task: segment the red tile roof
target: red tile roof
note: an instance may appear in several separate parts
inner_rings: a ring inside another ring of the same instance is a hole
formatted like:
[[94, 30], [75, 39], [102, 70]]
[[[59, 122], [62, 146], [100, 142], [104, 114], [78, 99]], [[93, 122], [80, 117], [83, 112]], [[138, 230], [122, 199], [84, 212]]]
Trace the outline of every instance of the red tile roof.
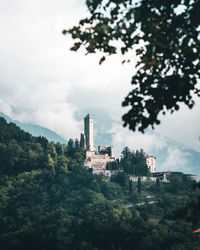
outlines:
[[194, 231], [192, 232], [195, 233], [200, 233], [200, 228]]

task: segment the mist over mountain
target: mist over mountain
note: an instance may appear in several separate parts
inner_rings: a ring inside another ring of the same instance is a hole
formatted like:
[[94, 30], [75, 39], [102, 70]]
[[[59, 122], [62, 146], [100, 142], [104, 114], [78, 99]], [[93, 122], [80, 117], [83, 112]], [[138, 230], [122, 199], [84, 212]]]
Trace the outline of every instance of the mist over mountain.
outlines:
[[164, 140], [166, 145], [161, 149], [154, 153], [158, 155], [158, 159], [157, 163], [158, 167], [158, 170], [165, 171], [170, 170], [175, 171], [179, 171], [190, 174], [194, 174], [198, 175], [198, 178], [200, 178], [200, 152], [198, 152], [171, 139], [164, 136]]
[[67, 140], [66, 140], [59, 135], [55, 132], [49, 129], [35, 124], [25, 123], [24, 123], [17, 121], [14, 120], [4, 114], [0, 112], [0, 117], [3, 117], [8, 122], [12, 122], [14, 123], [22, 129], [27, 132], [28, 132], [34, 136], [42, 136], [49, 140], [50, 141], [59, 142], [63, 144], [66, 144], [67, 142]]

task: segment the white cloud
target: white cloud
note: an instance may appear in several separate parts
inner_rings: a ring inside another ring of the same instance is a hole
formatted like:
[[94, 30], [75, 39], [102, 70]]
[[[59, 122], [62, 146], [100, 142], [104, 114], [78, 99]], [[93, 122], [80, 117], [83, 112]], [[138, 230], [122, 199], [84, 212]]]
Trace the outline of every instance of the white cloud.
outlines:
[[6, 102], [4, 100], [0, 99], [0, 109], [1, 111], [9, 116], [11, 116], [12, 112], [11, 106]]
[[81, 126], [79, 122], [75, 120], [74, 115], [75, 109], [72, 104], [67, 101], [70, 90], [70, 86], [65, 82], [50, 82], [39, 85], [31, 86], [31, 94], [30, 91], [29, 86], [24, 86], [16, 91], [14, 99], [9, 100], [9, 105], [7, 98], [6, 101], [0, 99], [0, 110], [4, 113], [10, 116], [14, 119], [25, 122], [34, 123], [47, 127], [53, 130], [61, 135], [66, 138], [72, 137], [79, 137], [79, 132]]
[[157, 126], [155, 131], [158, 133], [166, 136], [180, 142], [185, 145], [195, 150], [200, 152], [200, 143], [199, 139], [200, 133], [200, 100], [196, 98], [196, 104], [193, 109], [188, 109], [185, 105], [181, 105], [181, 107], [179, 111], [171, 115], [172, 114], [167, 114], [166, 116], [162, 116], [161, 119], [161, 125]]
[[189, 152], [185, 152], [180, 149], [176, 147], [168, 147], [167, 154], [168, 152], [166, 159], [159, 167], [162, 171], [166, 171], [168, 170], [175, 171], [179, 171], [181, 170], [186, 173], [189, 171], [187, 171], [189, 163], [188, 156], [189, 158], [190, 154]]
[[[103, 109], [110, 106], [110, 112], [117, 112], [120, 108], [120, 99], [126, 94], [125, 89], [129, 89], [128, 78], [130, 75], [130, 65], [125, 66], [120, 73], [121, 65], [121, 61], [115, 57], [110, 59], [103, 65], [99, 67], [98, 62], [100, 55], [85, 56], [83, 51], [77, 54], [69, 51], [69, 47], [73, 43], [70, 37], [64, 37], [61, 33], [62, 29], [69, 27], [78, 22], [79, 18], [87, 14], [79, 1], [46, 1], [31, 1], [19, 0], [17, 5], [15, 1], [2, 2], [1, 8], [0, 25], [2, 38], [0, 42], [0, 51], [1, 55], [0, 64], [0, 110], [12, 118], [25, 122], [32, 122], [45, 126], [54, 130], [65, 137], [78, 137], [78, 131], [80, 127], [79, 122], [75, 120], [74, 115], [75, 111], [84, 107], [93, 106]], [[119, 82], [128, 82], [126, 84], [120, 85]], [[123, 79], [125, 74], [127, 77], [126, 81]], [[118, 103], [118, 109], [114, 108]], [[112, 70], [114, 66], [115, 71]], [[110, 104], [114, 101], [113, 105]]]
[[[27, 1], [23, 0], [15, 1], [1, 1], [1, 6], [0, 27], [1, 31], [0, 52], [1, 56], [0, 61], [0, 110], [14, 119], [26, 122], [30, 122], [42, 125], [54, 130], [66, 138], [73, 137], [79, 137], [80, 123], [74, 118], [75, 106], [70, 103], [68, 99], [73, 81], [72, 75], [79, 76], [76, 72], [77, 66], [76, 58], [72, 59], [72, 69], [70, 66], [72, 53], [68, 52], [69, 42], [61, 33], [65, 26], [72, 25], [73, 22], [78, 21], [81, 16], [84, 12], [79, 1]], [[78, 15], [72, 15], [75, 10]]]
[[110, 132], [114, 133], [113, 134], [112, 141], [116, 154], [119, 155], [121, 151], [121, 149], [127, 146], [131, 149], [133, 150], [140, 149], [144, 149], [145, 152], [150, 155], [162, 149], [167, 146], [167, 144], [164, 138], [154, 133], [150, 133], [148, 132], [144, 134], [142, 134], [138, 132], [132, 132], [127, 129], [128, 128], [122, 128], [120, 124], [114, 124]]

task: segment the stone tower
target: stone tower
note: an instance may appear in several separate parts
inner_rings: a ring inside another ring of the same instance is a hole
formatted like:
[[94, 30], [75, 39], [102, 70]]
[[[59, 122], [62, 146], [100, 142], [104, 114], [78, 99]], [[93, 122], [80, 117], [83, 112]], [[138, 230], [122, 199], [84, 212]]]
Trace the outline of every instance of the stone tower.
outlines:
[[85, 134], [82, 134], [81, 132], [80, 141], [80, 147], [86, 148], [86, 138]]
[[93, 120], [90, 116], [89, 113], [84, 119], [84, 128], [85, 142], [86, 148], [90, 151], [95, 151], [94, 143], [93, 134]]

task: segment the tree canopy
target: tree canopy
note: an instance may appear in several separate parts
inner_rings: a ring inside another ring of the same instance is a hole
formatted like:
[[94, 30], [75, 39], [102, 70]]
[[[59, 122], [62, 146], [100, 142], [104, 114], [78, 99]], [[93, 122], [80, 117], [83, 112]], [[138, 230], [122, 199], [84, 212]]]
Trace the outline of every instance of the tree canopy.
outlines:
[[105, 60], [107, 56], [117, 53], [119, 49], [124, 56], [134, 49], [139, 58], [136, 65], [137, 72], [133, 76], [131, 82], [133, 86], [132, 90], [125, 98], [122, 105], [130, 107], [129, 111], [123, 115], [124, 126], [128, 126], [133, 131], [138, 130], [143, 132], [146, 127], [161, 123], [160, 122], [158, 115], [167, 111], [173, 112], [179, 109], [180, 104], [185, 103], [190, 109], [195, 105], [194, 98], [200, 95], [200, 89], [198, 85], [198, 81], [200, 74], [199, 52], [200, 50], [200, 21], [199, 16], [200, 4], [200, 0], [134, 0], [87, 0], [86, 3], [90, 16], [84, 19], [80, 20], [79, 24], [71, 29], [62, 31], [64, 34], [69, 33], [75, 41], [71, 50], [76, 51], [83, 45], [88, 53], [94, 53], [100, 50], [103, 54], [100, 64]]
[[[130, 175], [143, 176], [148, 176], [150, 175], [150, 171], [146, 163], [146, 158], [147, 154], [141, 149], [142, 150], [131, 151], [128, 147], [124, 147], [124, 148], [121, 153], [121, 159], [117, 161], [111, 162], [108, 163], [106, 167], [107, 170], [123, 170], [123, 172]], [[119, 176], [119, 184], [121, 181], [121, 174], [118, 175], [117, 180]]]

